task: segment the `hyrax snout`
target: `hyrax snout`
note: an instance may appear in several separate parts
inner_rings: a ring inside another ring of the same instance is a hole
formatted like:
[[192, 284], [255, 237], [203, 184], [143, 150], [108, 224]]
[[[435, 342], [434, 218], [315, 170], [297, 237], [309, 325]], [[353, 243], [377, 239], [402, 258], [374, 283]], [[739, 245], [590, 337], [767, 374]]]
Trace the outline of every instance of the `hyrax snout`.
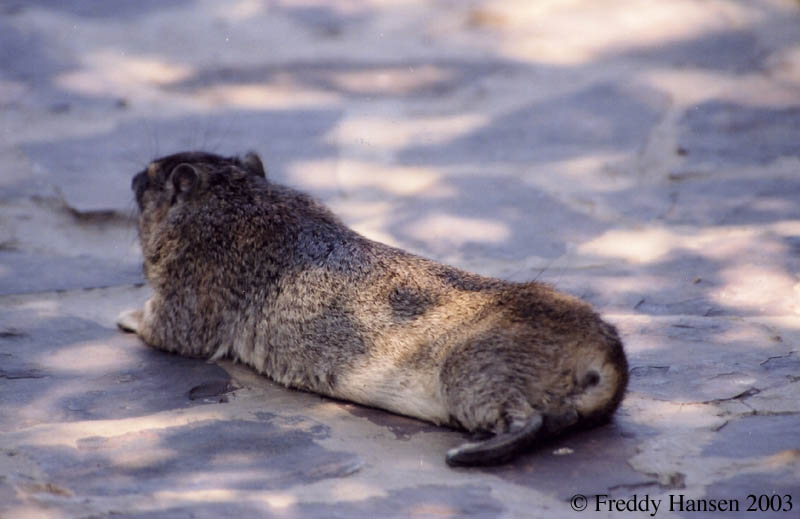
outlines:
[[279, 383], [483, 434], [485, 439], [455, 447], [446, 456], [451, 465], [491, 464], [507, 460], [543, 438], [571, 428], [593, 425], [608, 420], [620, 403], [627, 384], [627, 363], [618, 334], [584, 302], [537, 282], [515, 283], [468, 273], [365, 238], [344, 225], [336, 216], [310, 196], [268, 180], [259, 156], [224, 157], [202, 152], [184, 152], [160, 158], [134, 177], [132, 185], [140, 212], [139, 227], [146, 276], [155, 293], [142, 309], [122, 315], [119, 326], [135, 333], [154, 348], [210, 359], [233, 357]]

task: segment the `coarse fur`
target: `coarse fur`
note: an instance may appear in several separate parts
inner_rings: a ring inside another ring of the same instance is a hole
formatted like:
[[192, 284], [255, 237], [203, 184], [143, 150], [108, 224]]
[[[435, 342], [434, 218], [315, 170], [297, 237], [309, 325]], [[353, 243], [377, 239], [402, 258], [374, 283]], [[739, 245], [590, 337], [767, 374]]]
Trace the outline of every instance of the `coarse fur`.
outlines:
[[286, 386], [303, 389], [482, 434], [489, 438], [453, 448], [446, 457], [451, 465], [493, 464], [505, 461], [542, 439], [568, 429], [605, 422], [619, 405], [627, 384], [627, 363], [617, 332], [585, 303], [539, 282], [518, 283], [479, 276], [367, 239], [345, 226], [336, 216], [310, 196], [268, 180], [259, 156], [225, 157], [201, 152], [183, 152], [158, 159], [134, 177], [132, 185], [140, 211], [139, 228], [146, 276], [155, 293], [142, 310], [124, 313], [119, 322], [122, 329], [135, 332], [150, 346], [180, 354], [211, 359], [234, 358]]

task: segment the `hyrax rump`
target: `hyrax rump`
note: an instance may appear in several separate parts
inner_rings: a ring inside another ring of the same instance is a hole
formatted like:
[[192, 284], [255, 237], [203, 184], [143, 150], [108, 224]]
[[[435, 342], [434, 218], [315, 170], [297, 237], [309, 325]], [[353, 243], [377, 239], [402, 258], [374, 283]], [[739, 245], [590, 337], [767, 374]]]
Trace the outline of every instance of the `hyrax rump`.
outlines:
[[185, 355], [214, 359], [228, 357], [244, 363], [285, 386], [303, 389], [478, 433], [484, 438], [449, 450], [446, 460], [453, 466], [502, 463], [542, 439], [567, 429], [598, 424], [608, 419], [620, 403], [627, 384], [627, 362], [616, 329], [599, 318], [586, 303], [539, 283], [514, 283], [465, 272], [368, 239], [351, 230], [321, 204], [305, 194], [267, 180], [257, 154], [229, 158], [201, 152], [184, 152], [157, 159], [131, 181], [140, 212], [139, 227], [146, 276], [155, 293], [142, 310], [122, 314], [119, 327], [136, 333], [150, 346]]

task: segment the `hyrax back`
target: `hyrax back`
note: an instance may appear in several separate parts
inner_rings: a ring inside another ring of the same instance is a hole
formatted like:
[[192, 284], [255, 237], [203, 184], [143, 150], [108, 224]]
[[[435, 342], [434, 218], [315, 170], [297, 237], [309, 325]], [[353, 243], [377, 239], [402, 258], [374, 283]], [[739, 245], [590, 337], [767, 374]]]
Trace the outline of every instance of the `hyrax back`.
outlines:
[[155, 292], [142, 311], [130, 313], [119, 322], [154, 347], [196, 357], [237, 359], [283, 384], [489, 435], [484, 441], [462, 445], [447, 453], [450, 464], [484, 464], [504, 461], [541, 438], [568, 429], [606, 421], [619, 405], [627, 383], [627, 365], [618, 334], [583, 302], [540, 283], [515, 283], [475, 275], [369, 240], [346, 227], [332, 213], [309, 196], [267, 180], [260, 159], [252, 153], [239, 160], [194, 151], [161, 158], [134, 177], [132, 185], [140, 211], [139, 227], [146, 275]]

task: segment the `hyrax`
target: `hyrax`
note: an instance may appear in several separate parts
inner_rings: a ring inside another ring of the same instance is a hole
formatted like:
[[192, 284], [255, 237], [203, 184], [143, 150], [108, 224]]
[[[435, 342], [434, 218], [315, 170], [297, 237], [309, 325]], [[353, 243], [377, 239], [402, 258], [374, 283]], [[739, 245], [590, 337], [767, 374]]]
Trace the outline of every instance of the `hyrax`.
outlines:
[[627, 363], [616, 329], [599, 318], [587, 304], [538, 282], [515, 283], [468, 273], [365, 238], [349, 228], [312, 197], [268, 180], [258, 156], [226, 157], [200, 152], [185, 152], [158, 159], [133, 178], [132, 186], [140, 212], [139, 227], [146, 276], [155, 293], [142, 310], [122, 314], [119, 327], [137, 333], [148, 345], [164, 350], [208, 359], [231, 358], [244, 363], [285, 386], [303, 389], [478, 433], [483, 438], [451, 449], [445, 458], [450, 465], [490, 464], [505, 461], [538, 441], [561, 431], [605, 422], [620, 404], [627, 382]]

